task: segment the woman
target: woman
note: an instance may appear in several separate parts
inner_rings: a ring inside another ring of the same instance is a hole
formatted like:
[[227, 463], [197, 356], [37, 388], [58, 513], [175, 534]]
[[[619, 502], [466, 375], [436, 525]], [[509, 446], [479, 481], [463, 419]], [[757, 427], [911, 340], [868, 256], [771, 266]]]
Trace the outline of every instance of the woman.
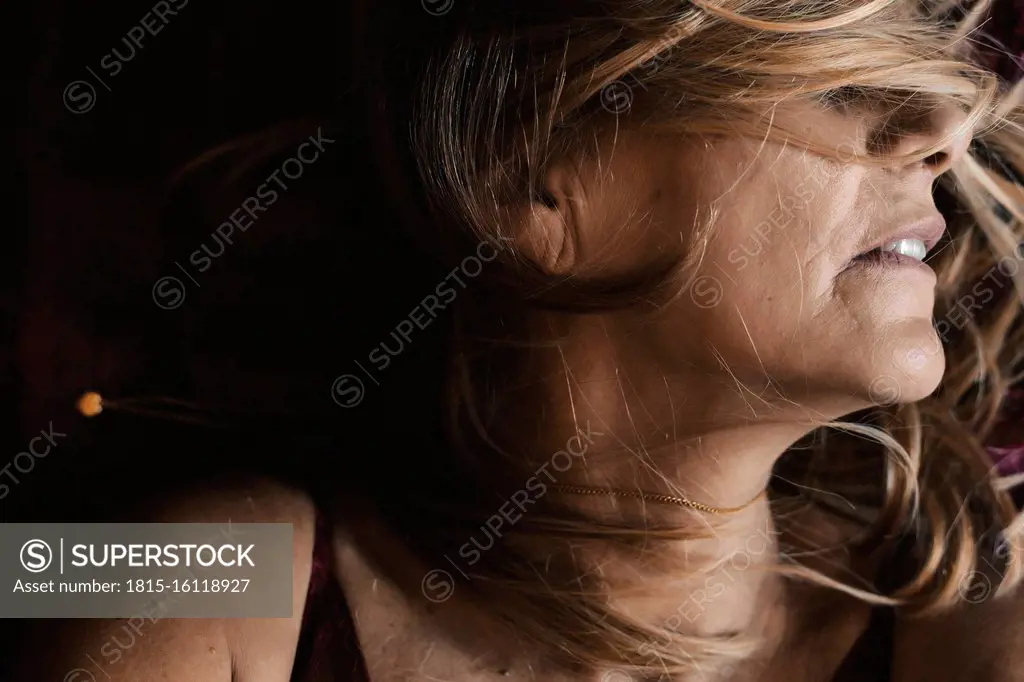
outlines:
[[[353, 15], [353, 53], [359, 86], [347, 96], [347, 180], [373, 188], [341, 221], [361, 240], [376, 240], [374, 267], [404, 250], [426, 253], [401, 273], [409, 288], [388, 334], [362, 349], [332, 387], [335, 403], [357, 415], [384, 415], [389, 441], [367, 425], [358, 451], [344, 453], [342, 481], [325, 476], [310, 496], [266, 482], [194, 497], [160, 518], [295, 523], [294, 617], [280, 620], [163, 620], [106, 675], [115, 680], [712, 680], [1022, 680], [1019, 583], [1024, 540], [1013, 501], [986, 449], [1021, 366], [1021, 195], [1012, 183], [1024, 169], [1021, 93], [983, 67], [974, 29], [989, 11], [985, 2], [964, 12], [906, 2], [518, 2], [424, 2], [421, 9], [366, 2]], [[51, 672], [60, 674], [98, 646], [107, 631], [87, 623], [60, 641]]]

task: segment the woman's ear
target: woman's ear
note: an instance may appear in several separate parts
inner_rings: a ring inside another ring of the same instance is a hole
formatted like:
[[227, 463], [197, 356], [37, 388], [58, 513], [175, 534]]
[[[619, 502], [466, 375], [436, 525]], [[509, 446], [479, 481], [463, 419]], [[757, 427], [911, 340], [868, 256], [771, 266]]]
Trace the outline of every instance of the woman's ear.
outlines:
[[564, 275], [569, 273], [578, 260], [580, 206], [579, 185], [572, 170], [566, 168], [549, 170], [542, 184], [532, 190], [529, 200], [525, 201], [512, 212], [516, 245], [522, 253], [549, 274]]

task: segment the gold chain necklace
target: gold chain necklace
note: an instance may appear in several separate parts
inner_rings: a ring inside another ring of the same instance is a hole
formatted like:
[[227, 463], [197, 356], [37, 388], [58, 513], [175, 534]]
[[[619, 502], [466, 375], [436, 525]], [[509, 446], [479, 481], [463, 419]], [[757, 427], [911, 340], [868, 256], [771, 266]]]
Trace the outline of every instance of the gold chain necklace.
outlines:
[[579, 486], [554, 485], [553, 488], [561, 492], [568, 494], [597, 496], [602, 495], [618, 497], [628, 497], [684, 507], [711, 514], [731, 514], [739, 512], [749, 507], [765, 495], [767, 491], [763, 491], [741, 506], [728, 508], [715, 507], [690, 500], [686, 498], [661, 494], [645, 493], [640, 491], [610, 488], [599, 488]]

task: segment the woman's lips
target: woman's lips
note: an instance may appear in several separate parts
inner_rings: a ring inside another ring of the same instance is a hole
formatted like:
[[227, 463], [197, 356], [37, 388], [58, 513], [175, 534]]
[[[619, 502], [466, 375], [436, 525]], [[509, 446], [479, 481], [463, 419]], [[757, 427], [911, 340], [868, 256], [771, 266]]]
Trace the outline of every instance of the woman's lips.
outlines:
[[912, 240], [917, 240], [924, 243], [926, 253], [930, 253], [940, 241], [945, 232], [946, 226], [944, 218], [938, 213], [915, 221], [909, 221], [901, 227], [882, 235], [877, 236], [873, 242], [868, 242], [861, 247], [860, 253], [865, 254], [876, 249], [880, 249], [899, 241]]
[[876, 250], [857, 257], [845, 268], [844, 272], [853, 270], [866, 271], [919, 271], [929, 273], [934, 279], [935, 273], [927, 263], [912, 256], [892, 251]]

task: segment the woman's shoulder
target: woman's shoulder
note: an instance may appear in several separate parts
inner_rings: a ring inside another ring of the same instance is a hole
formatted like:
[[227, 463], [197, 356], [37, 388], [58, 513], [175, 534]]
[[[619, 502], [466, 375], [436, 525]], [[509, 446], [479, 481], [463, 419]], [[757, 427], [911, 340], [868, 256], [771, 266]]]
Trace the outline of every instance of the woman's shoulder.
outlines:
[[271, 478], [253, 477], [205, 484], [168, 494], [153, 502], [149, 514], [152, 521], [189, 523], [194, 522], [274, 523], [291, 523], [294, 527], [294, 537], [297, 542], [306, 544], [311, 550], [316, 518], [316, 508], [310, 496], [300, 489]]
[[[267, 479], [252, 479], [189, 489], [155, 500], [145, 521], [169, 523], [288, 523], [293, 525], [292, 617], [288, 618], [234, 619], [161, 618], [147, 623], [136, 644], [119, 652], [118, 661], [102, 668], [109, 682], [127, 682], [142, 679], [194, 679], [251, 682], [268, 682], [289, 678], [299, 638], [311, 573], [317, 514], [311, 498], [291, 486]], [[22, 679], [41, 679], [49, 675], [59, 679], [70, 670], [81, 669], [110, 639], [113, 632], [123, 634], [127, 619], [81, 620], [60, 624], [47, 624], [39, 639], [57, 654], [42, 661], [37, 657], [22, 663]]]

